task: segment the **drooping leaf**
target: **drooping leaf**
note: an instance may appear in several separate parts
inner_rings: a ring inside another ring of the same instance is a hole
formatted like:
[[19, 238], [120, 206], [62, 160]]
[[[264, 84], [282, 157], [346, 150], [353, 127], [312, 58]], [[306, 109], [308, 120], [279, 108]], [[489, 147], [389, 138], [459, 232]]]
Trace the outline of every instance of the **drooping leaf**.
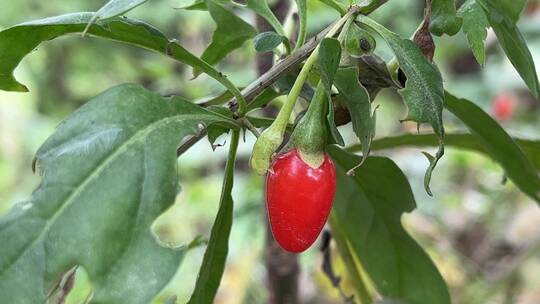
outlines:
[[299, 24], [298, 37], [296, 42], [295, 49], [299, 48], [304, 44], [307, 32], [307, 0], [295, 0], [296, 5], [297, 7], [297, 11], [299, 19]]
[[254, 39], [254, 46], [256, 51], [259, 52], [270, 52], [272, 51], [282, 43], [286, 37], [281, 36], [281, 35], [274, 32], [264, 32], [257, 34]]
[[369, 157], [353, 177], [346, 174], [348, 168], [358, 162], [358, 157], [333, 146], [329, 150], [337, 168], [337, 189], [332, 215], [339, 230], [344, 234], [353, 254], [358, 260], [378, 291], [384, 298], [393, 299], [413, 304], [429, 303], [450, 304], [450, 299], [446, 284], [430, 258], [414, 240], [407, 234], [400, 221], [402, 214], [413, 211], [416, 206], [413, 194], [407, 179], [398, 167], [389, 159], [382, 157]]
[[93, 300], [97, 303], [148, 303], [165, 285], [176, 271], [181, 254], [172, 249], [159, 246], [150, 229], [155, 218], [174, 202], [177, 191], [176, 148], [184, 137], [197, 132], [200, 124], [222, 123], [234, 127], [232, 121], [179, 98], [165, 99], [136, 85], [121, 85], [103, 93], [84, 105], [59, 126], [55, 133], [38, 150], [35, 163], [42, 178], [41, 184], [28, 201], [18, 204], [5, 216], [0, 219], [0, 303], [44, 303], [48, 291], [65, 271], [76, 265], [82, 265], [87, 271], [94, 289]]
[[345, 144], [344, 140], [339, 131], [337, 128], [335, 121], [335, 115], [334, 102], [332, 98], [330, 98], [328, 104], [328, 111], [326, 119], [326, 122], [328, 130], [327, 143], [330, 144], [336, 144], [342, 146], [346, 145]]
[[326, 117], [326, 122], [328, 130], [328, 144], [335, 144], [344, 145], [344, 141], [337, 128], [334, 119], [334, 105], [330, 95], [334, 78], [340, 63], [341, 55], [341, 47], [338, 40], [331, 38], [326, 38], [321, 41], [319, 48], [318, 64], [320, 75], [320, 81], [323, 83], [328, 106]]
[[[225, 143], [216, 143], [217, 139], [223, 135], [228, 133], [230, 129], [226, 126], [216, 124], [209, 126], [206, 129], [208, 141], [209, 141], [214, 151], [217, 147], [221, 146]], [[232, 120], [233, 118], [233, 113], [228, 107], [220, 106], [210, 106], [205, 109], [210, 111], [229, 118]]]
[[338, 40], [333, 38], [324, 38], [321, 42], [319, 47], [318, 64], [320, 71], [320, 80], [322, 81], [325, 88], [329, 93], [331, 90], [335, 75], [338, 69], [340, 63], [341, 53], [341, 48], [340, 44]]
[[[229, 53], [238, 48], [246, 41], [254, 37], [258, 32], [249, 24], [219, 3], [215, 0], [205, 0], [206, 5], [210, 14], [216, 25], [216, 29], [213, 34], [211, 43], [205, 50], [201, 56], [201, 59], [213, 66], [227, 56]], [[195, 69], [194, 71], [194, 75], [198, 76], [201, 70]]]
[[432, 33], [438, 36], [442, 36], [443, 34], [447, 34], [451, 36], [455, 34], [460, 30], [462, 23], [462, 19], [457, 16], [456, 8], [454, 0], [432, 0], [432, 15], [430, 24], [429, 28]]
[[233, 218], [233, 201], [231, 193], [233, 186], [234, 170], [237, 150], [239, 139], [239, 131], [233, 131], [230, 148], [223, 181], [220, 205], [215, 221], [212, 228], [210, 237], [199, 272], [195, 288], [191, 297], [188, 303], [212, 303], [219, 286], [223, 274], [228, 251], [228, 244]]
[[[82, 32], [92, 17], [94, 13], [73, 13], [20, 24], [4, 30], [0, 32], [0, 82], [0, 90], [25, 92], [29, 90], [14, 78], [13, 72], [21, 60], [43, 42], [65, 35]], [[136, 20], [125, 18], [113, 18], [105, 21], [99, 20], [88, 28], [87, 34], [94, 36], [127, 43], [154, 51], [170, 57], [203, 71], [210, 76], [218, 81], [236, 95], [240, 94], [237, 88], [225, 77], [211, 66], [188, 51], [175, 41], [171, 41], [162, 33], [152, 26]]]
[[503, 49], [510, 61], [516, 69], [532, 93], [537, 99], [540, 95], [540, 86], [533, 58], [521, 33], [517, 27], [516, 23], [523, 8], [525, 1], [523, 0], [510, 1], [502, 0], [477, 0], [477, 2], [483, 9], [487, 18], [497, 37], [499, 43]]
[[356, 58], [356, 64], [358, 67], [360, 83], [366, 88], [370, 96], [372, 102], [381, 88], [387, 88], [391, 87], [396, 88], [400, 88], [400, 85], [396, 83], [390, 74], [386, 62], [381, 58], [375, 54], [371, 54], [365, 55]]
[[[372, 143], [372, 151], [410, 146], [421, 147], [436, 147], [438, 144], [438, 137], [434, 134], [405, 134], [394, 136], [375, 139]], [[474, 135], [465, 133], [447, 133], [445, 136], [445, 145], [448, 146], [480, 153], [490, 156], [485, 147], [478, 141]], [[537, 171], [540, 171], [540, 140], [532, 140], [513, 137], [513, 141], [518, 144], [527, 157], [535, 166]], [[362, 151], [362, 146], [357, 144], [347, 147], [347, 151], [353, 152]]]
[[485, 42], [487, 35], [487, 27], [489, 27], [488, 21], [482, 9], [475, 0], [468, 0], [458, 9], [458, 14], [463, 20], [463, 26], [462, 30], [467, 37], [469, 44], [476, 59], [479, 64], [484, 65], [485, 61]]
[[346, 68], [340, 68], [336, 74], [334, 83], [340, 94], [340, 101], [344, 103], [350, 114], [354, 132], [360, 140], [362, 147], [362, 162], [366, 159], [369, 154], [372, 140], [375, 134], [375, 114], [371, 108], [371, 104], [369, 95], [367, 91], [360, 83], [358, 79], [358, 69], [355, 67], [348, 67]]
[[519, 147], [499, 124], [479, 107], [473, 103], [465, 99], [459, 99], [447, 92], [445, 96], [446, 102], [446, 108], [464, 122], [471, 132], [482, 145], [490, 156], [502, 166], [508, 178], [514, 182], [519, 189], [540, 203], [540, 178], [534, 166]]
[[403, 97], [408, 109], [408, 114], [405, 120], [411, 120], [420, 123], [429, 123], [432, 127], [435, 133], [439, 136], [440, 144], [434, 158], [425, 153], [430, 163], [425, 175], [424, 184], [427, 193], [431, 195], [429, 187], [432, 172], [438, 161], [444, 155], [444, 129], [442, 119], [442, 112], [444, 104], [444, 92], [442, 78], [437, 66], [427, 61], [427, 60], [413, 41], [401, 38], [397, 35], [371, 19], [363, 16], [360, 20], [379, 33], [388, 44], [393, 51], [399, 63], [399, 66], [404, 73], [407, 79], [405, 88], [398, 91]]

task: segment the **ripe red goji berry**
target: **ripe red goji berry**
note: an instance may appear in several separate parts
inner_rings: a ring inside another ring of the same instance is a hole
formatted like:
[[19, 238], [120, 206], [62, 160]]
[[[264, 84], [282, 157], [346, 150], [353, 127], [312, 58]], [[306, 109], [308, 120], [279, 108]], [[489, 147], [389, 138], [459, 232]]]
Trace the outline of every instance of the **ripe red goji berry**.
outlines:
[[266, 198], [267, 210], [271, 228], [274, 237], [280, 246], [287, 251], [297, 253], [304, 251], [312, 245], [320, 233], [327, 219], [333, 204], [336, 188], [336, 176], [335, 167], [329, 156], [325, 152], [323, 164], [315, 169], [302, 160], [296, 148], [275, 158], [266, 178]]

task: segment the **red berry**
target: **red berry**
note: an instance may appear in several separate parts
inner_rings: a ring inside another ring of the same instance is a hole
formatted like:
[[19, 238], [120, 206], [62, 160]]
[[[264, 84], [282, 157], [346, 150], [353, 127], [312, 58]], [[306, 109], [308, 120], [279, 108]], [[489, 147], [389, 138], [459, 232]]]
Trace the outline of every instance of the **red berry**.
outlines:
[[302, 160], [296, 148], [286, 153], [276, 157], [267, 176], [266, 183], [266, 202], [269, 219], [273, 236], [282, 248], [290, 252], [298, 253], [304, 251], [312, 245], [321, 231], [327, 219], [333, 203], [336, 189], [336, 178], [335, 167], [329, 156], [325, 153], [324, 162], [319, 168], [313, 168]]
[[510, 119], [513, 115], [515, 111], [516, 106], [516, 102], [514, 96], [509, 94], [501, 94], [496, 97], [493, 101], [492, 106], [493, 115], [500, 121], [506, 121]]

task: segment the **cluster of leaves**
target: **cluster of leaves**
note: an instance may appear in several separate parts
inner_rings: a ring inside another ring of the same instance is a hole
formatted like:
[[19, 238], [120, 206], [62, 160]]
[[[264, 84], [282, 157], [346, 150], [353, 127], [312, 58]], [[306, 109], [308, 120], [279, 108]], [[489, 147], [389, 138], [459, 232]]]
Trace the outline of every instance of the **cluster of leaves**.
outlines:
[[[245, 7], [266, 19], [275, 31], [260, 33], [235, 14], [231, 7], [240, 5], [224, 0], [197, 0], [183, 9], [208, 11], [216, 26], [211, 42], [199, 58], [152, 26], [141, 21], [119, 16], [142, 4], [146, 0], [112, 0], [96, 13], [75, 13], [19, 24], [0, 32], [0, 90], [24, 92], [29, 89], [14, 78], [13, 72], [23, 58], [43, 42], [65, 35], [76, 33], [109, 39], [147, 49], [191, 66], [195, 76], [204, 73], [215, 79], [228, 91], [201, 106], [179, 98], [164, 98], [137, 85], [123, 85], [112, 88], [94, 98], [66, 119], [36, 153], [34, 167], [42, 177], [41, 184], [28, 201], [19, 204], [0, 220], [0, 303], [42, 303], [67, 271], [79, 264], [87, 270], [93, 287], [92, 301], [99, 303], [148, 303], [169, 281], [188, 247], [171, 248], [159, 243], [151, 231], [152, 221], [173, 202], [178, 190], [175, 166], [178, 146], [187, 137], [198, 138], [207, 133], [210, 140], [231, 130], [230, 150], [224, 178], [220, 205], [190, 303], [211, 303], [217, 291], [225, 265], [234, 204], [231, 194], [240, 129], [266, 126], [273, 120], [248, 116], [249, 112], [292, 90], [287, 75], [280, 75], [251, 99], [212, 66], [253, 37], [256, 51], [273, 51], [287, 56], [282, 62], [300, 63], [311, 50], [306, 40], [307, 0], [296, 0], [299, 22], [297, 39], [293, 42], [265, 1], [247, 0]], [[338, 191], [330, 223], [337, 245], [361, 300], [368, 301], [373, 297], [365, 286], [372, 286], [383, 298], [413, 303], [451, 303], [446, 284], [429, 257], [401, 226], [400, 216], [415, 209], [415, 201], [409, 183], [399, 168], [387, 157], [368, 157], [369, 151], [406, 145], [439, 147], [434, 157], [426, 153], [430, 162], [424, 183], [428, 192], [431, 173], [444, 152], [444, 144], [485, 153], [501, 165], [509, 179], [540, 204], [539, 143], [514, 139], [486, 113], [472, 102], [445, 92], [440, 72], [413, 40], [403, 38], [366, 16], [387, 1], [370, 0], [355, 6], [354, 21], [343, 28], [340, 43], [331, 38], [322, 40], [317, 67], [310, 72], [335, 98], [328, 94], [327, 134], [334, 145], [327, 147], [338, 168]], [[468, 0], [457, 10], [453, 0], [433, 0], [428, 2], [429, 30], [436, 35], [464, 32], [479, 63], [484, 65], [486, 29], [492, 27], [504, 51], [534, 95], [538, 97], [540, 90], [532, 57], [516, 24], [526, 1]], [[408, 108], [407, 120], [430, 124], [435, 134], [400, 136], [375, 140], [375, 114], [372, 103], [381, 88], [397, 88]], [[346, 109], [361, 145], [342, 149], [343, 141], [336, 127], [334, 111], [340, 107]], [[443, 123], [444, 108], [456, 116], [471, 132], [461, 134], [445, 134]], [[380, 36], [395, 54], [395, 60], [387, 64], [373, 52], [376, 48], [374, 35]], [[362, 150], [362, 167], [353, 178], [345, 173], [361, 161], [352, 152]], [[343, 15], [347, 15], [347, 6], [333, 0], [322, 1]], [[309, 100], [314, 91], [307, 83], [300, 95]], [[222, 105], [232, 98], [237, 102], [228, 107]], [[312, 40], [314, 47], [321, 40]]]

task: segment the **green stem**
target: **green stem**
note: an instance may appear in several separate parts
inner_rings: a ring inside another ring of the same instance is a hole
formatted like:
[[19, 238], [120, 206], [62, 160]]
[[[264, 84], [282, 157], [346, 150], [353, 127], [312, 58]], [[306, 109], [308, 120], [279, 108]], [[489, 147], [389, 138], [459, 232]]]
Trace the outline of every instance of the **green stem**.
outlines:
[[369, 292], [363, 279], [360, 274], [357, 270], [358, 268], [355, 263], [354, 258], [351, 254], [347, 241], [339, 229], [335, 216], [332, 212], [329, 218], [330, 227], [339, 252], [342, 259], [346, 266], [349, 275], [358, 296], [361, 304], [369, 304], [373, 303], [373, 299]]
[[[277, 125], [279, 130], [284, 130], [290, 118], [292, 111], [301, 92], [303, 86], [308, 76], [311, 69], [317, 60], [319, 48], [318, 45], [316, 48], [308, 58], [297, 77], [296, 80], [287, 97], [284, 105], [277, 116], [274, 124]], [[349, 12], [336, 22], [335, 26], [327, 33], [325, 37], [332, 37], [350, 20], [354, 20], [354, 16], [356, 15], [356, 10], [352, 9]]]
[[294, 50], [296, 50], [299, 48], [304, 44], [306, 35], [306, 22], [307, 24], [306, 8], [302, 6], [308, 5], [306, 4], [307, 0], [296, 0], [297, 8], [298, 6], [299, 24], [299, 28], [298, 35], [296, 43]]
[[[269, 167], [273, 155], [282, 143], [284, 134], [291, 115], [302, 88], [308, 76], [311, 69], [317, 60], [319, 47], [318, 45], [310, 56], [306, 60], [291, 89], [283, 106], [277, 116], [274, 122], [270, 127], [263, 131], [255, 143], [252, 153], [252, 157], [250, 161], [251, 167], [259, 174], [265, 174]], [[358, 11], [358, 7], [351, 7], [347, 14], [338, 20], [327, 33], [325, 37], [333, 37], [342, 27], [346, 23], [348, 19], [355, 18]]]
[[241, 119], [241, 120], [244, 126], [249, 130], [250, 130], [253, 135], [258, 138], [260, 135], [260, 133], [256, 127], [251, 123], [250, 119], [246, 116]]

